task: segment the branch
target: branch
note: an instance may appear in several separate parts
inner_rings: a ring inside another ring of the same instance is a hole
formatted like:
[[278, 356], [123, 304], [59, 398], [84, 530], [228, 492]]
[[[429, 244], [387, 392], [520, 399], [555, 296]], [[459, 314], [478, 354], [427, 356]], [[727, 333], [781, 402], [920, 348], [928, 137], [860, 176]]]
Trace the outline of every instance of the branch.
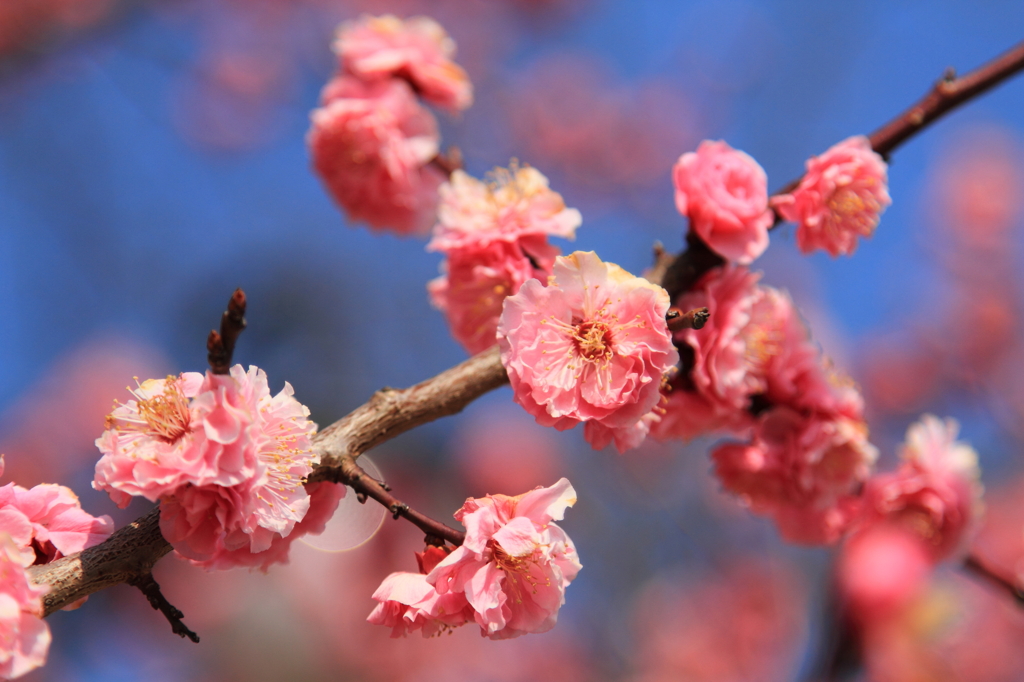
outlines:
[[235, 344], [239, 335], [246, 328], [246, 321], [244, 317], [246, 306], [246, 296], [241, 288], [235, 290], [228, 304], [227, 310], [222, 314], [220, 333], [212, 329], [207, 340], [208, 359], [213, 374], [229, 374]]
[[989, 567], [975, 554], [971, 554], [965, 560], [963, 566], [966, 571], [984, 580], [1012, 597], [1018, 605], [1024, 606], [1024, 589], [1013, 580], [1007, 578]]
[[[900, 145], [932, 123], [962, 104], [984, 93], [1024, 69], [1024, 41], [1003, 54], [958, 79], [953, 68], [948, 69], [944, 75], [922, 99], [868, 136], [873, 150], [886, 158]], [[777, 192], [775, 196], [792, 192], [799, 186], [802, 177], [791, 182]], [[783, 218], [776, 212], [773, 228], [783, 222]]]
[[447, 541], [456, 546], [461, 545], [465, 538], [465, 534], [412, 509], [389, 493], [390, 488], [368, 475], [356, 462], [354, 458], [346, 455], [342, 457], [339, 466], [327, 470], [321, 469], [330, 481], [344, 484], [354, 489], [360, 497], [360, 501], [364, 502], [367, 496], [377, 501], [391, 511], [395, 519], [402, 517], [407, 519], [430, 536]]
[[417, 426], [457, 413], [478, 397], [505, 384], [508, 380], [497, 347], [493, 347], [428, 380], [407, 389], [384, 388], [380, 390], [366, 403], [319, 433], [314, 439], [321, 454], [320, 468], [309, 477], [310, 482], [324, 480], [329, 476], [322, 470], [340, 465], [343, 457], [348, 456], [354, 458], [384, 442]]
[[943, 77], [921, 100], [897, 117], [874, 132], [869, 137], [873, 149], [884, 157], [888, 156], [894, 149], [928, 125], [965, 102], [985, 92], [1024, 69], [1024, 41], [1005, 53], [963, 76], [957, 79], [954, 70], [949, 69]]
[[184, 614], [170, 603], [164, 596], [151, 573], [148, 573], [140, 577], [132, 580], [129, 584], [139, 589], [147, 598], [153, 608], [161, 612], [172, 626], [172, 632], [183, 638], [186, 637], [195, 643], [199, 643], [199, 636], [185, 625], [182, 620]]
[[31, 580], [37, 584], [48, 584], [51, 589], [43, 598], [44, 615], [48, 615], [81, 598], [108, 587], [137, 580], [150, 572], [157, 561], [171, 551], [172, 547], [163, 537], [159, 528], [159, 508], [155, 508], [147, 514], [117, 531], [104, 542], [91, 548], [46, 564], [30, 567], [28, 571]]
[[[458, 412], [481, 395], [506, 383], [507, 379], [497, 348], [492, 348], [432, 378], [406, 389], [381, 389], [370, 401], [314, 436], [314, 447], [321, 453], [321, 462], [309, 478], [310, 482], [344, 476], [343, 462], [353, 461], [364, 452], [414, 427]], [[155, 508], [143, 517], [116, 532], [105, 542], [79, 553], [28, 569], [33, 583], [50, 585], [50, 591], [44, 598], [44, 614], [49, 615], [80, 598], [116, 584], [136, 581], [150, 573], [154, 564], [172, 549], [159, 531], [159, 508]], [[424, 530], [461, 545], [460, 533], [413, 511], [380, 488], [379, 494], [368, 481], [363, 481], [364, 492], [388, 506], [398, 504], [402, 515]]]

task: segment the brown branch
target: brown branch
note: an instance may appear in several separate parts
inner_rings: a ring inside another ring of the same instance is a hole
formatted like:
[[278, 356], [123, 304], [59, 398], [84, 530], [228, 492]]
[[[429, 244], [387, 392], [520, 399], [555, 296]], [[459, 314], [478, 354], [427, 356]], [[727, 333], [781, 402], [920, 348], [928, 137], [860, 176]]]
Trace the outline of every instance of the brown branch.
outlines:
[[886, 156], [901, 144], [928, 125], [965, 102], [985, 92], [1024, 69], [1024, 41], [1005, 53], [958, 79], [951, 68], [921, 100], [897, 117], [874, 132], [869, 137], [873, 149], [882, 156]]
[[[932, 123], [959, 106], [991, 89], [1024, 69], [1024, 41], [1008, 51], [958, 79], [951, 67], [925, 96], [909, 108], [867, 136], [874, 151], [886, 158], [900, 145]], [[794, 180], [777, 192], [775, 196], [789, 193], [796, 190], [803, 177]], [[773, 228], [783, 222], [783, 218], [776, 212]]]
[[673, 262], [665, 268], [663, 277], [660, 283], [669, 293], [670, 300], [674, 303], [680, 295], [693, 287], [703, 274], [715, 267], [725, 265], [725, 260], [711, 249], [691, 229], [686, 236], [687, 248], [675, 258]]
[[128, 582], [139, 589], [147, 598], [152, 607], [162, 613], [172, 626], [172, 632], [183, 638], [186, 637], [195, 643], [199, 642], [199, 636], [185, 625], [182, 620], [184, 614], [170, 603], [163, 594], [151, 573], [147, 573]]
[[213, 374], [229, 374], [235, 344], [239, 335], [246, 328], [246, 321], [244, 317], [247, 301], [243, 290], [239, 288], [235, 290], [228, 304], [227, 309], [222, 315], [220, 333], [212, 329], [207, 340], [208, 359]]
[[325, 471], [328, 480], [347, 485], [356, 491], [362, 502], [367, 497], [374, 499], [390, 511], [395, 519], [405, 518], [425, 532], [428, 537], [439, 538], [458, 546], [462, 544], [465, 538], [465, 533], [452, 528], [421, 513], [414, 510], [391, 494], [386, 486], [370, 476], [358, 465], [353, 457], [347, 455], [342, 457], [339, 465]]
[[321, 455], [320, 469], [309, 478], [311, 482], [327, 478], [322, 469], [338, 466], [345, 455], [355, 458], [381, 443], [422, 424], [460, 412], [464, 407], [481, 395], [507, 383], [508, 379], [497, 347], [493, 347], [428, 380], [407, 389], [382, 388], [366, 403], [319, 433], [315, 439]]
[[1017, 582], [1002, 575], [988, 566], [975, 554], [971, 554], [965, 560], [963, 566], [966, 571], [984, 580], [1010, 596], [1020, 605], [1024, 606], [1024, 589]]
[[172, 547], [163, 537], [159, 529], [159, 508], [155, 508], [147, 514], [117, 531], [103, 543], [93, 547], [50, 563], [34, 566], [28, 569], [31, 580], [38, 584], [48, 584], [51, 589], [43, 598], [44, 615], [49, 615], [83, 597], [111, 586], [136, 580], [150, 572], [157, 561], [171, 551]]
[[[321, 453], [321, 462], [309, 480], [331, 480], [340, 474], [335, 470], [346, 460], [353, 460], [364, 452], [414, 427], [460, 411], [479, 396], [506, 383], [507, 379], [497, 348], [492, 348], [432, 378], [407, 389], [384, 389], [376, 393], [370, 401], [314, 436], [314, 447]], [[128, 583], [150, 573], [154, 563], [173, 549], [159, 531], [159, 508], [116, 532], [105, 542], [79, 553], [29, 569], [32, 582], [50, 585], [51, 590], [44, 598], [44, 613], [48, 615], [85, 596], [120, 583]], [[400, 514], [424, 529], [429, 518], [407, 509]], [[430, 532], [456, 544], [455, 529], [442, 536], [439, 528], [431, 528]], [[381, 497], [375, 492], [373, 497], [387, 505], [403, 503], [392, 497]], [[367, 481], [365, 493], [370, 495], [373, 487]]]

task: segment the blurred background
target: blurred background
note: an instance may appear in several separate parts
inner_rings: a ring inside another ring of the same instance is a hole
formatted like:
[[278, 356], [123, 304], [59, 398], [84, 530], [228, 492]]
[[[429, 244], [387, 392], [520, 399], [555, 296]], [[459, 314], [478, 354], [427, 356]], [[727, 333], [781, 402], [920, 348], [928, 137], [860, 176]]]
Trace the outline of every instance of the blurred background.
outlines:
[[[915, 101], [949, 65], [966, 72], [1024, 38], [1024, 4], [1010, 0], [830, 3], [803, 0], [67, 0], [0, 0], [0, 451], [6, 453], [6, 481], [71, 485], [92, 514], [112, 514], [121, 526], [146, 510], [139, 502], [122, 512], [89, 486], [104, 415], [132, 379], [205, 369], [205, 337], [238, 285], [249, 294], [249, 323], [235, 358], [267, 369], [274, 391], [287, 379], [321, 426], [339, 418], [383, 385], [406, 387], [465, 358], [425, 294], [441, 259], [423, 244], [347, 225], [310, 170], [303, 137], [320, 88], [336, 67], [329, 45], [335, 23], [362, 13], [431, 14], [449, 30], [476, 88], [476, 104], [459, 119], [441, 116], [445, 144], [459, 145], [474, 176], [516, 158], [539, 168], [585, 219], [575, 244], [637, 273], [649, 265], [654, 241], [678, 250], [686, 222], [675, 212], [669, 171], [675, 159], [705, 138], [722, 138], [760, 161], [775, 189], [801, 173], [806, 158], [853, 134], [869, 132]], [[705, 680], [718, 682], [802, 679], [812, 668], [821, 646], [831, 551], [785, 546], [767, 521], [752, 517], [708, 476], [707, 442], [646, 446], [625, 456], [591, 451], [579, 434], [537, 428], [503, 388], [452, 417], [387, 443], [372, 456], [400, 497], [435, 518], [446, 519], [467, 496], [519, 492], [568, 476], [580, 494], [564, 525], [585, 564], [551, 633], [492, 643], [467, 626], [444, 638], [389, 640], [387, 629], [365, 625], [373, 590], [391, 570], [414, 570], [422, 533], [389, 519], [369, 544], [336, 554], [296, 545], [290, 565], [262, 574], [204, 572], [168, 557], [156, 576], [203, 643], [180, 641], [137, 592], [123, 586], [95, 595], [81, 611], [53, 615], [50, 662], [24, 680], [268, 681], [277, 680]], [[893, 205], [853, 259], [799, 256], [789, 226], [772, 233], [773, 246], [758, 263], [767, 283], [790, 290], [826, 352], [859, 383], [866, 396], [872, 437], [888, 466], [908, 424], [924, 411], [957, 418], [980, 453], [988, 499], [987, 520], [974, 546], [990, 563], [1013, 575], [1024, 553], [1024, 352], [1021, 301], [1024, 80], [1016, 80], [958, 111], [897, 151], [889, 168]], [[953, 568], [941, 571], [888, 637], [865, 652], [866, 680], [1024, 680], [1024, 610]]]

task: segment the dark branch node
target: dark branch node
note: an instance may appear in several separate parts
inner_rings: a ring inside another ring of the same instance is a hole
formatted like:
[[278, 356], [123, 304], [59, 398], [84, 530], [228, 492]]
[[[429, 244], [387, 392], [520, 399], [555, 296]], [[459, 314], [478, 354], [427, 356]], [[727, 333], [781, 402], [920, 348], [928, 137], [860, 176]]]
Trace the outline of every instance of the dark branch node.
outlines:
[[393, 503], [389, 508], [393, 515], [393, 517], [396, 521], [398, 519], [409, 511], [409, 506], [405, 503]]
[[151, 573], [147, 573], [141, 577], [131, 580], [129, 584], [139, 589], [146, 597], [152, 607], [162, 613], [171, 625], [173, 633], [185, 638], [186, 637], [195, 643], [200, 641], [199, 636], [182, 623], [183, 613], [175, 607], [165, 598]]
[[446, 543], [445, 539], [441, 537], [434, 535], [428, 532], [425, 536], [424, 541], [427, 546], [444, 547]]
[[685, 329], [691, 329], [698, 330], [704, 327], [709, 318], [709, 309], [705, 307], [690, 310], [684, 313], [678, 308], [672, 307], [666, 315], [666, 321], [669, 330], [673, 332]]
[[236, 289], [230, 300], [221, 320], [220, 331], [212, 330], [207, 340], [208, 359], [213, 374], [229, 374], [233, 354], [237, 338], [246, 326], [245, 313], [247, 301], [243, 289]]

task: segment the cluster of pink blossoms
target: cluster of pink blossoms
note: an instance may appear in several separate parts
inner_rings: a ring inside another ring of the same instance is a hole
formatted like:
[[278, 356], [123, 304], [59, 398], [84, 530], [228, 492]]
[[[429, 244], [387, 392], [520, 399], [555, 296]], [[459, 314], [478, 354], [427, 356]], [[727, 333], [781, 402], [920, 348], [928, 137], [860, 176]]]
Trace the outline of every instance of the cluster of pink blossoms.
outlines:
[[808, 159], [806, 173], [795, 191], [768, 199], [766, 173], [755, 160], [722, 141], [703, 141], [696, 150], [682, 155], [672, 171], [678, 211], [689, 218], [691, 230], [713, 250], [727, 260], [741, 264], [749, 264], [763, 253], [769, 242], [768, 231], [774, 222], [773, 207], [783, 219], [797, 222], [796, 238], [799, 248], [806, 253], [822, 248], [834, 256], [854, 253], [858, 237], [872, 234], [884, 209], [891, 203], [887, 189], [887, 167], [883, 159], [873, 151], [866, 137], [856, 136], [837, 144], [820, 156]]
[[[51, 636], [43, 617], [42, 597], [48, 588], [30, 583], [26, 569], [33, 565], [44, 564], [103, 542], [113, 532], [113, 523], [109, 516], [94, 517], [82, 510], [78, 499], [70, 489], [59, 485], [43, 484], [27, 489], [11, 483], [0, 488], [0, 677], [7, 679], [16, 678], [45, 663]], [[0, 457], [0, 475], [3, 471], [3, 461]]]
[[573, 542], [553, 520], [562, 520], [566, 508], [575, 504], [576, 494], [570, 483], [564, 478], [548, 488], [539, 488], [519, 496], [491, 495], [477, 499], [469, 498], [454, 517], [467, 528], [465, 542], [450, 553], [444, 548], [430, 548], [417, 556], [421, 573], [398, 572], [388, 576], [372, 597], [380, 603], [369, 616], [367, 621], [392, 628], [393, 638], [420, 629], [425, 637], [474, 621], [480, 626], [482, 635], [494, 639], [507, 639], [530, 633], [546, 632], [555, 626], [566, 588], [581, 569]]
[[308, 140], [315, 168], [334, 198], [353, 221], [364, 221], [373, 228], [394, 230], [401, 234], [420, 233], [428, 229], [434, 217], [438, 188], [444, 179], [444, 172], [430, 162], [438, 156], [440, 140], [435, 117], [419, 103], [417, 97], [458, 112], [472, 104], [472, 87], [464, 71], [451, 61], [455, 45], [439, 25], [427, 17], [415, 17], [404, 21], [391, 15], [380, 17], [365, 16], [356, 21], [341, 24], [334, 47], [340, 62], [339, 74], [321, 91], [321, 107], [313, 111]]
[[161, 502], [160, 529], [179, 554], [210, 570], [243, 566], [267, 568], [274, 563], [286, 561], [290, 542], [304, 534], [321, 532], [346, 490], [343, 486], [327, 483], [302, 485], [318, 459], [310, 439], [317, 426], [308, 419], [309, 410], [295, 399], [289, 383], [275, 396], [271, 396], [264, 371], [235, 365], [227, 375], [190, 373], [144, 382], [133, 391], [134, 399], [117, 406], [107, 418], [107, 430], [95, 441], [103, 455], [97, 464], [93, 488], [107, 491], [119, 508], [127, 505], [133, 495]]
[[869, 475], [878, 451], [868, 442], [861, 397], [849, 381], [826, 366], [789, 296], [758, 283], [760, 276], [744, 267], [727, 265], [710, 271], [676, 303], [683, 310], [707, 306], [710, 318], [702, 329], [677, 332], [676, 340], [693, 358], [668, 387], [664, 415], [652, 426], [655, 437], [688, 439], [718, 430], [748, 439], [746, 443], [727, 443], [714, 450], [715, 470], [725, 488], [737, 494], [754, 512], [773, 516], [785, 538], [803, 543], [830, 542], [839, 538], [849, 521], [848, 498]]
[[592, 252], [579, 252], [557, 258], [547, 287], [537, 280], [527, 281], [516, 295], [506, 298], [498, 329], [501, 356], [514, 392], [514, 399], [541, 424], [563, 430], [585, 423], [584, 437], [598, 450], [613, 441], [620, 452], [638, 446], [657, 417], [656, 410], [661, 399], [660, 389], [665, 374], [674, 368], [679, 359], [665, 321], [670, 302], [666, 290], [629, 273], [613, 263], [605, 263]]
[[441, 186], [438, 219], [428, 250], [445, 253], [445, 274], [429, 283], [428, 290], [435, 306], [444, 311], [454, 336], [471, 353], [477, 353], [495, 344], [498, 321], [505, 297], [517, 293], [522, 285], [531, 278], [546, 281], [559, 250], [548, 243], [549, 235], [571, 239], [582, 220], [579, 211], [566, 207], [561, 196], [549, 188], [547, 178], [535, 168], [513, 164], [509, 169], [497, 168], [492, 173], [492, 181], [484, 183], [459, 170], [453, 173], [450, 180]]
[[919, 593], [932, 566], [943, 559], [962, 554], [980, 518], [982, 490], [976, 452], [967, 444], [957, 441], [958, 424], [952, 419], [941, 420], [931, 415], [926, 415], [909, 428], [900, 454], [902, 463], [895, 472], [876, 475], [868, 481], [857, 503], [851, 535], [844, 548], [838, 567], [838, 582], [855, 618], [865, 627], [887, 618]]

